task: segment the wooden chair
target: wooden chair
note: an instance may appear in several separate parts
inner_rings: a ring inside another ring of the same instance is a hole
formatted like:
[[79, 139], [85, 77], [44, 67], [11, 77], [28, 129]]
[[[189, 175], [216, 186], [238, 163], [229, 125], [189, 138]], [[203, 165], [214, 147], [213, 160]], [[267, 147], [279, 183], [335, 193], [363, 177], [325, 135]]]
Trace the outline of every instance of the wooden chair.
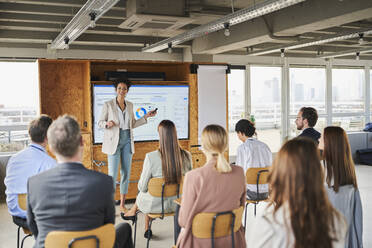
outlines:
[[[164, 217], [173, 216], [176, 214], [173, 212], [169, 213], [165, 213], [164, 210], [164, 199], [168, 197], [172, 197], [175, 196], [179, 197], [182, 192], [182, 189], [183, 177], [180, 184], [165, 184], [165, 182], [163, 178], [152, 178], [149, 180], [148, 187], [148, 191], [151, 196], [156, 197], [160, 197], [161, 199], [162, 211], [161, 213], [150, 213], [146, 215], [148, 215], [150, 219], [149, 226], [149, 230], [151, 230], [152, 221], [158, 218], [160, 219], [164, 219]], [[137, 219], [137, 215], [138, 213], [137, 211], [136, 216], [134, 222], [135, 222], [134, 241], [134, 245], [135, 247], [136, 239]], [[149, 234], [147, 241], [147, 248], [149, 247], [150, 238]]]
[[214, 248], [214, 239], [231, 235], [232, 245], [231, 247], [235, 247], [234, 237], [234, 233], [238, 231], [242, 224], [242, 214], [244, 209], [243, 205], [237, 209], [231, 210], [231, 211], [208, 213], [200, 213], [196, 215], [193, 219], [192, 226], [192, 234], [197, 238], [207, 238], [211, 239], [212, 248]]
[[97, 228], [91, 230], [85, 231], [53, 231], [48, 234], [45, 240], [45, 248], [76, 248], [80, 247], [83, 248], [112, 248], [114, 244], [115, 240], [115, 228], [113, 224], [109, 223]]
[[[25, 235], [25, 236], [22, 240], [21, 244], [21, 248], [22, 248], [24, 243], [25, 239], [32, 236], [32, 234], [30, 230], [24, 227], [18, 226], [17, 235], [17, 248], [19, 248], [20, 233], [20, 229], [22, 228]], [[18, 202], [19, 208], [25, 211], [27, 210], [27, 194], [18, 194]]]
[[263, 167], [259, 168], [248, 168], [246, 172], [246, 183], [249, 184], [255, 184], [257, 187], [257, 198], [255, 199], [248, 199], [246, 200], [245, 211], [245, 222], [244, 227], [246, 226], [247, 212], [247, 208], [248, 204], [252, 203], [255, 204], [254, 207], [254, 214], [256, 217], [256, 207], [259, 202], [267, 200], [267, 198], [265, 199], [260, 199], [258, 198], [259, 192], [259, 185], [262, 184], [267, 184], [269, 171], [271, 167]]

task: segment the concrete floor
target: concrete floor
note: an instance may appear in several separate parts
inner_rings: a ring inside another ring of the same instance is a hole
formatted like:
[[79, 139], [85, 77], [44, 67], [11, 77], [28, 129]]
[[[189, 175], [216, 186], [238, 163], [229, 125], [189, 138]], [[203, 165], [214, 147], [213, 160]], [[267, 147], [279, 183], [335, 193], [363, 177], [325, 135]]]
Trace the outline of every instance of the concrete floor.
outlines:
[[[364, 233], [363, 231], [364, 248], [372, 247], [372, 235], [367, 235], [372, 233], [372, 166], [357, 166], [356, 170], [357, 174], [359, 187], [361, 194], [363, 209]], [[150, 247], [155, 248], [159, 248], [172, 247], [173, 243], [173, 217], [168, 217], [163, 220], [157, 220], [153, 222], [153, 238], [150, 243]], [[7, 210], [6, 204], [2, 203], [0, 205], [0, 248], [11, 248], [16, 247], [16, 239], [17, 227], [12, 222], [12, 220]], [[143, 236], [144, 232], [144, 219], [142, 214], [140, 214], [137, 230], [137, 243], [136, 247], [141, 248], [146, 246], [146, 240]], [[33, 238], [26, 239], [24, 247], [29, 248], [33, 246]], [[253, 209], [249, 207], [248, 218], [248, 224], [253, 215]], [[120, 223], [123, 221], [118, 214], [116, 217], [116, 223]], [[258, 210], [259, 211], [265, 207], [264, 204], [260, 204]], [[119, 209], [117, 209], [117, 213], [119, 213]], [[128, 207], [132, 204], [128, 204]]]

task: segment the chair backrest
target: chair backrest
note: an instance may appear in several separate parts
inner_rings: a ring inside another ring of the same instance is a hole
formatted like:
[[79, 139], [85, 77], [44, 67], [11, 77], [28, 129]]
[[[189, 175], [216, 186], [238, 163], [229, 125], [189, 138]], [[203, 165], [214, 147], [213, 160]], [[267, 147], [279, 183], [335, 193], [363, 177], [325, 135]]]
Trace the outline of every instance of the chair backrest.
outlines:
[[267, 184], [269, 172], [271, 168], [272, 167], [261, 167], [259, 168], [248, 168], [246, 172], [246, 183], [249, 184]]
[[45, 240], [45, 248], [64, 248], [68, 247], [75, 248], [81, 247], [82, 248], [112, 248], [114, 244], [115, 240], [115, 228], [113, 224], [109, 223], [95, 229], [90, 230], [86, 231], [53, 231], [48, 234]]
[[182, 192], [182, 189], [183, 177], [180, 184], [165, 184], [165, 182], [163, 178], [152, 178], [149, 180], [148, 187], [149, 194], [155, 197], [162, 197], [163, 186], [164, 186], [164, 190], [163, 197], [179, 196]]
[[[206, 213], [202, 212], [194, 216], [192, 224], [192, 233], [194, 237], [201, 238], [211, 238], [211, 233], [212, 225], [214, 217], [218, 214], [218, 212]], [[217, 217], [215, 225], [214, 236], [215, 238], [222, 237], [226, 236], [231, 234], [231, 228], [232, 214], [225, 214]], [[234, 233], [238, 231], [242, 224], [242, 214], [245, 207], [242, 206], [238, 208], [231, 211], [226, 212], [231, 212], [235, 214]], [[219, 213], [225, 213], [224, 211]]]
[[[204, 213], [200, 213], [194, 216], [192, 224], [192, 234], [197, 238], [211, 238], [212, 246], [214, 248], [214, 238], [224, 237], [230, 235], [232, 239], [232, 247], [234, 247], [234, 233], [238, 231], [242, 224], [242, 214], [244, 209], [243, 205], [237, 209], [230, 211], [222, 212]], [[231, 231], [233, 228], [233, 233]]]
[[25, 211], [27, 210], [27, 194], [18, 194], [18, 204], [20, 208], [21, 209]]

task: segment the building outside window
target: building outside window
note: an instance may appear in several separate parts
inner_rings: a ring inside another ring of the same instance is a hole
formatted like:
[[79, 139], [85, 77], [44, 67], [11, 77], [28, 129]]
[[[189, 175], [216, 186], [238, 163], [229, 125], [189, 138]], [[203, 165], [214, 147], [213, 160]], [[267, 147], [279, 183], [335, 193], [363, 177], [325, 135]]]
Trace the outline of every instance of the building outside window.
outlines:
[[251, 66], [250, 69], [251, 102], [251, 114], [254, 117], [257, 134], [257, 138], [267, 144], [270, 148], [272, 152], [277, 152], [281, 146], [281, 103], [282, 67], [256, 66]]
[[365, 78], [363, 69], [341, 68], [334, 68], [332, 71], [332, 124], [343, 127], [347, 131], [359, 131], [363, 129], [365, 124], [365, 112], [365, 103], [364, 90]]
[[[325, 68], [307, 67], [290, 67], [289, 70], [290, 106], [290, 115], [297, 115], [298, 111], [303, 107], [311, 107], [315, 108], [320, 116], [324, 116], [326, 113], [326, 72]], [[290, 119], [290, 124], [289, 137], [294, 137], [299, 135], [301, 131], [297, 129], [295, 124], [294, 119]], [[321, 132], [327, 124], [326, 118], [322, 118], [320, 117], [317, 122], [315, 129]]]
[[13, 153], [23, 149], [29, 143], [28, 128], [28, 123], [38, 115], [39, 107], [38, 71], [37, 62], [0, 62], [0, 137], [0, 155], [4, 155]]

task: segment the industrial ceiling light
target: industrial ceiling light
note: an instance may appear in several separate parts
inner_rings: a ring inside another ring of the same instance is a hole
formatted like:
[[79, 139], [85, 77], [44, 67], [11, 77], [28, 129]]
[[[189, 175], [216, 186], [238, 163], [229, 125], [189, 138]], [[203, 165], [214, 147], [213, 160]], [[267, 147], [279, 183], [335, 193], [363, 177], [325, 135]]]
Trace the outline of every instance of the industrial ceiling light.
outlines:
[[224, 23], [224, 29], [225, 27], [224, 34], [226, 37], [230, 36], [230, 31], [229, 27], [230, 27], [229, 23]]
[[357, 54], [355, 53], [359, 53], [359, 55], [363, 53], [367, 53], [372, 52], [372, 47], [368, 47], [363, 49], [358, 48], [345, 51], [338, 52], [334, 53], [330, 53], [325, 55], [317, 56], [319, 58], [333, 58], [347, 56], [352, 56]]
[[[353, 32], [351, 31], [343, 33], [336, 35], [328, 35], [322, 38], [315, 40], [310, 40], [312, 41], [306, 40], [290, 44], [284, 47], [287, 50], [297, 49], [300, 48], [312, 46], [322, 45], [322, 44], [354, 38], [359, 37], [360, 29], [359, 32]], [[281, 46], [278, 46], [262, 50], [251, 53], [247, 55], [260, 55], [269, 54], [275, 52], [279, 49], [283, 48], [283, 45], [279, 45]], [[363, 35], [372, 34], [372, 29], [370, 28], [368, 29], [364, 29], [361, 31], [365, 34]]]
[[172, 52], [172, 43], [168, 43], [168, 53], [171, 54]]
[[282, 59], [283, 58], [285, 57], [285, 52], [284, 54], [285, 50], [284, 49], [280, 49]]
[[360, 52], [356, 52], [356, 60], [359, 60], [360, 58]]
[[64, 45], [64, 49], [69, 49], [69, 38], [67, 37], [65, 37], [64, 41], [65, 47]]
[[359, 37], [358, 43], [361, 45], [365, 44], [364, 38], [364, 34], [362, 32], [361, 34], [360, 32]]
[[96, 21], [96, 14], [95, 12], [91, 12], [89, 15], [91, 19], [89, 20], [91, 20], [89, 26], [91, 28], [95, 28], [96, 26], [95, 19]]
[[225, 28], [224, 24], [229, 22], [229, 27], [264, 15], [268, 14], [293, 5], [307, 0], [267, 0], [252, 7], [242, 9], [211, 22], [192, 29], [188, 31], [178, 35], [163, 40], [159, 42], [153, 44], [149, 47], [141, 49], [144, 52], [157, 52], [161, 50], [166, 49], [168, 44], [170, 41], [174, 47], [179, 44], [196, 38]]
[[92, 21], [92, 13], [95, 13], [94, 20], [94, 25], [97, 20], [105, 13], [116, 4], [120, 0], [88, 0], [81, 8], [79, 11], [72, 19], [64, 28], [58, 36], [52, 41], [51, 46], [52, 49], [64, 49], [66, 45], [64, 41], [65, 37], [69, 37], [69, 45], [75, 40], [91, 25]]

